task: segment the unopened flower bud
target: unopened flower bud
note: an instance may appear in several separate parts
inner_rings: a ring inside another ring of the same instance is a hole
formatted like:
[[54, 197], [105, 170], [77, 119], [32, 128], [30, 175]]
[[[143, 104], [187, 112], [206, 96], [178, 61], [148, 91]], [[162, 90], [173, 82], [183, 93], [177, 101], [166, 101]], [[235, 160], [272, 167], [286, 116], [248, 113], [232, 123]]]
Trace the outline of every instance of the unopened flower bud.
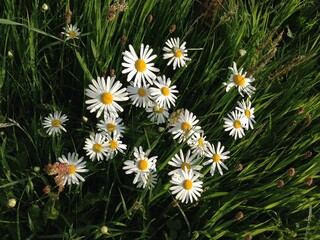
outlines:
[[111, 77], [115, 77], [115, 69], [110, 69], [110, 75]]
[[176, 30], [176, 24], [172, 24], [169, 29], [169, 32], [172, 33]]
[[85, 124], [86, 123], [88, 122], [88, 118], [84, 116], [82, 116], [82, 120]]
[[296, 113], [298, 114], [296, 115], [299, 115], [303, 113], [304, 111], [304, 107], [299, 107], [299, 108]]
[[240, 162], [239, 165], [238, 163], [235, 169], [237, 172], [241, 172], [243, 170], [243, 166]]
[[244, 215], [242, 211], [240, 211], [236, 214], [235, 219], [237, 221], [238, 221], [242, 219]]
[[33, 169], [33, 171], [37, 173], [40, 172], [40, 167], [39, 166], [35, 166]]
[[247, 240], [252, 240], [252, 235], [251, 234], [247, 234], [244, 239]]
[[239, 50], [239, 54], [242, 58], [242, 56], [246, 55], [247, 51], [243, 49], [241, 49]]
[[16, 199], [12, 198], [10, 199], [9, 199], [7, 204], [9, 208], [14, 208], [16, 205]]
[[70, 24], [71, 22], [72, 15], [72, 11], [69, 9], [68, 9], [65, 14], [65, 18], [66, 24]]
[[47, 185], [43, 188], [42, 192], [43, 190], [43, 193], [47, 194], [51, 192], [51, 189], [49, 185]]
[[49, 8], [47, 4], [45, 3], [44, 3], [41, 8], [42, 12], [44, 12], [48, 11]]
[[285, 184], [283, 180], [281, 179], [280, 178], [277, 182], [277, 186], [278, 188], [282, 188]]
[[312, 185], [313, 181], [313, 179], [310, 175], [309, 177], [307, 177], [304, 183], [309, 186]]
[[108, 233], [108, 227], [107, 226], [103, 226], [100, 228], [100, 232], [103, 234], [107, 235]]
[[127, 36], [123, 35], [121, 38], [121, 41], [122, 45], [126, 45], [125, 44], [127, 40]]
[[287, 174], [292, 177], [293, 176], [295, 175], [295, 168], [292, 167], [287, 170]]
[[150, 24], [152, 21], [153, 20], [153, 16], [151, 15], [150, 14], [147, 18], [147, 22]]
[[14, 57], [13, 52], [12, 50], [9, 50], [7, 54], [10, 59], [12, 59]]

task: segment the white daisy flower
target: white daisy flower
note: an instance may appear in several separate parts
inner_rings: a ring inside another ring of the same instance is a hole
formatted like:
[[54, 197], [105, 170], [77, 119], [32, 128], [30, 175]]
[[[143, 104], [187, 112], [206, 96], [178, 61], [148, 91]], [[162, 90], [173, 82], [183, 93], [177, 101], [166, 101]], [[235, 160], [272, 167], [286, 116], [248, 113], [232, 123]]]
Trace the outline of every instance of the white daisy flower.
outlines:
[[174, 167], [179, 168], [169, 172], [168, 175], [172, 175], [178, 173], [178, 172], [180, 169], [184, 171], [186, 169], [187, 171], [191, 171], [189, 170], [192, 169], [194, 173], [201, 175], [199, 172], [202, 168], [202, 166], [200, 165], [198, 165], [199, 159], [196, 155], [191, 154], [191, 152], [192, 151], [188, 150], [186, 155], [185, 156], [183, 152], [180, 148], [180, 152], [174, 155], [174, 157], [167, 163], [170, 165]]
[[243, 69], [242, 67], [238, 73], [237, 67], [235, 62], [233, 62], [233, 67], [229, 67], [229, 68], [232, 72], [228, 82], [222, 83], [228, 87], [226, 87], [226, 91], [227, 93], [230, 89], [230, 88], [234, 86], [238, 88], [238, 91], [241, 96], [243, 96], [243, 93], [241, 92], [245, 92], [248, 96], [251, 96], [254, 92], [256, 90], [251, 84], [255, 79], [251, 77], [246, 77], [246, 71], [243, 75], [242, 73]]
[[126, 165], [122, 168], [127, 171], [124, 173], [129, 174], [134, 173], [136, 174], [132, 184], [136, 184], [140, 179], [143, 183], [147, 183], [149, 176], [150, 172], [156, 170], [156, 166], [157, 156], [152, 157], [150, 158], [149, 159], [141, 146], [138, 148], [134, 147], [134, 155], [135, 159], [133, 160], [127, 160], [123, 163]]
[[254, 107], [251, 108], [251, 101], [244, 102], [246, 101], [242, 100], [242, 102], [238, 102], [238, 106], [240, 107], [236, 107], [236, 109], [243, 113], [245, 121], [244, 126], [247, 131], [249, 128], [253, 129], [253, 123], [255, 123], [254, 117]]
[[102, 134], [98, 133], [97, 132], [94, 136], [92, 135], [88, 138], [85, 141], [85, 145], [83, 149], [86, 150], [87, 154], [86, 155], [93, 161], [97, 159], [97, 161], [103, 160], [104, 157], [107, 156], [107, 151], [108, 151], [107, 147], [108, 145], [106, 141], [106, 139]]
[[173, 195], [177, 194], [176, 195], [175, 197], [177, 200], [181, 200], [182, 203], [186, 202], [187, 204], [190, 200], [190, 204], [191, 203], [198, 200], [198, 197], [200, 197], [203, 190], [202, 186], [203, 182], [198, 180], [200, 176], [199, 174], [195, 174], [191, 168], [190, 171], [185, 171], [179, 170], [179, 172], [173, 175], [170, 181], [174, 186], [172, 186], [169, 188]]
[[80, 35], [80, 32], [76, 25], [69, 24], [69, 25], [66, 26], [68, 27], [63, 27], [64, 31], [65, 32], [60, 32], [63, 34], [67, 36], [66, 41], [70, 39], [78, 39]]
[[121, 73], [125, 74], [129, 73], [127, 77], [128, 82], [132, 80], [134, 76], [135, 76], [133, 85], [139, 87], [146, 86], [146, 79], [152, 86], [153, 81], [156, 77], [155, 72], [159, 72], [159, 69], [154, 67], [154, 63], [150, 63], [158, 56], [156, 55], [152, 55], [153, 49], [148, 47], [149, 45], [144, 46], [142, 42], [140, 49], [140, 57], [138, 57], [132, 45], [129, 45], [130, 52], [126, 50], [123, 54], [123, 58], [124, 62], [123, 61], [122, 66], [126, 68]]
[[196, 125], [199, 121], [193, 113], [186, 109], [185, 109], [183, 113], [181, 113], [179, 118], [175, 123], [171, 129], [169, 129], [169, 133], [170, 132], [175, 136], [172, 138], [177, 139], [178, 137], [178, 142], [181, 143], [179, 142], [185, 141], [196, 132], [200, 132], [201, 128], [201, 127]]
[[192, 154], [202, 157], [204, 154], [207, 148], [207, 146], [209, 143], [209, 142], [205, 140], [206, 136], [204, 136], [203, 130], [201, 133], [196, 133], [191, 136], [187, 142], [190, 147], [192, 151]]
[[174, 107], [175, 105], [176, 95], [174, 95], [178, 93], [178, 90], [176, 90], [176, 86], [174, 85], [171, 86], [171, 82], [170, 77], [166, 79], [165, 75], [161, 76], [158, 76], [156, 81], [154, 81], [154, 83], [156, 87], [152, 87], [150, 88], [151, 92], [151, 94], [156, 102], [161, 106], [166, 107], [169, 109], [171, 103]]
[[63, 155], [57, 159], [61, 163], [67, 164], [68, 168], [68, 173], [64, 178], [63, 186], [64, 185], [67, 183], [69, 186], [72, 182], [72, 184], [76, 184], [78, 185], [80, 181], [84, 182], [85, 180], [79, 173], [87, 172], [90, 171], [84, 167], [86, 167], [86, 163], [87, 162], [83, 161], [83, 157], [82, 157], [78, 159], [78, 156], [75, 154], [77, 153], [68, 153], [67, 157], [64, 155]]
[[153, 122], [154, 122], [158, 125], [166, 122], [166, 121], [169, 116], [168, 109], [164, 107], [160, 106], [161, 105], [154, 103], [156, 104], [151, 105], [150, 107], [146, 108], [146, 112], [149, 112], [148, 118]]
[[204, 165], [207, 165], [212, 163], [210, 171], [210, 172], [213, 177], [216, 167], [217, 167], [220, 174], [221, 175], [223, 175], [223, 170], [222, 172], [221, 165], [224, 169], [228, 170], [227, 166], [224, 164], [222, 160], [225, 160], [229, 158], [228, 154], [230, 153], [229, 151], [223, 152], [224, 150], [224, 146], [221, 146], [221, 144], [219, 141], [216, 148], [215, 147], [213, 144], [208, 144], [208, 148], [205, 154], [206, 158], [207, 157], [211, 159], [204, 162]]
[[148, 84], [146, 84], [146, 85], [138, 87], [139, 86], [129, 86], [127, 87], [127, 91], [129, 95], [129, 97], [132, 101], [132, 105], [136, 106], [137, 107], [141, 107], [145, 108], [149, 107], [152, 103], [152, 101], [149, 87], [151, 86]]
[[108, 155], [108, 159], [111, 159], [115, 157], [118, 153], [119, 152], [123, 154], [125, 153], [123, 152], [127, 149], [127, 145], [122, 143], [121, 139], [120, 141], [120, 136], [117, 134], [113, 134], [112, 138], [110, 135], [106, 135], [107, 141], [107, 147]]
[[122, 118], [120, 118], [112, 117], [108, 115], [104, 117], [104, 120], [100, 120], [100, 121], [97, 125], [98, 130], [103, 133], [105, 133], [111, 136], [113, 134], [117, 134], [120, 136], [118, 137], [123, 137], [123, 134], [125, 130], [124, 124], [122, 122]]
[[44, 128], [47, 128], [46, 132], [49, 136], [57, 134], [60, 134], [62, 130], [66, 132], [66, 130], [64, 126], [66, 124], [64, 124], [68, 119], [66, 115], [64, 113], [61, 117], [61, 112], [57, 111], [55, 111], [52, 115], [50, 112], [49, 116], [44, 118], [43, 125]]
[[142, 179], [144, 178], [139, 178], [137, 184], [137, 188], [147, 188], [149, 189], [154, 188], [154, 187], [157, 183], [157, 179], [158, 177], [156, 172], [155, 171], [151, 171], [148, 176], [147, 179], [147, 180], [145, 183]]
[[234, 136], [235, 139], [240, 138], [241, 138], [245, 135], [244, 130], [244, 125], [246, 120], [244, 117], [243, 113], [240, 113], [242, 112], [235, 110], [237, 111], [232, 111], [230, 115], [230, 113], [228, 113], [228, 118], [223, 118], [224, 120], [224, 125], [225, 131], [230, 131], [229, 135], [232, 136]]
[[97, 112], [96, 117], [99, 118], [102, 112], [104, 112], [104, 116], [109, 115], [113, 117], [118, 117], [118, 111], [122, 112], [123, 108], [116, 102], [121, 101], [127, 101], [128, 99], [127, 95], [126, 88], [121, 88], [122, 85], [119, 80], [115, 82], [115, 78], [111, 78], [108, 76], [106, 80], [102, 77], [98, 77], [97, 80], [92, 79], [92, 84], [89, 85], [89, 89], [85, 90], [86, 94], [90, 99], [85, 101], [85, 103], [90, 105], [86, 108], [92, 112]]
[[173, 61], [173, 70], [175, 70], [177, 66], [179, 68], [185, 66], [187, 61], [192, 60], [186, 56], [188, 51], [185, 46], [187, 42], [183, 42], [180, 46], [180, 39], [178, 38], [171, 38], [166, 41], [166, 45], [163, 49], [165, 52], [163, 56], [163, 59], [170, 59], [167, 65], [170, 65]]

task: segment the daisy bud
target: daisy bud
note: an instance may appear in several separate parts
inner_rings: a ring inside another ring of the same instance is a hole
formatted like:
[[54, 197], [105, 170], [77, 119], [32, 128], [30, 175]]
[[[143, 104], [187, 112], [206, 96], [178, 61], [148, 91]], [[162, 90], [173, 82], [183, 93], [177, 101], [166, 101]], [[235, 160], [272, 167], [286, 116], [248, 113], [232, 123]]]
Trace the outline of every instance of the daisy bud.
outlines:
[[243, 49], [240, 49], [239, 52], [240, 57], [244, 56], [245, 54], [246, 56], [247, 51]]
[[10, 199], [9, 199], [7, 204], [9, 208], [14, 208], [16, 205], [16, 199], [12, 198]]
[[303, 113], [304, 111], [304, 107], [299, 107], [299, 108], [296, 112], [297, 115], [299, 115]]
[[115, 69], [110, 69], [110, 77], [115, 77]]
[[140, 201], [136, 201], [133, 206], [134, 211], [135, 210], [138, 210], [143, 208], [142, 202]]
[[147, 22], [150, 24], [152, 21], [153, 20], [153, 16], [151, 15], [150, 14], [147, 18]]
[[252, 240], [252, 235], [251, 234], [247, 234], [244, 239], [247, 240]]
[[107, 14], [107, 19], [110, 21], [114, 20], [114, 19], [116, 15], [115, 11], [109, 10]]
[[108, 233], [108, 227], [107, 226], [103, 226], [100, 228], [100, 232], [103, 234], [107, 235]]
[[240, 211], [236, 214], [235, 219], [237, 221], [238, 221], [242, 219], [244, 215], [242, 211]]
[[164, 127], [158, 127], [158, 132], [160, 132], [160, 133], [166, 130], [165, 129]]
[[172, 24], [169, 29], [169, 32], [172, 33], [176, 30], [176, 24]]
[[295, 168], [292, 167], [287, 170], [287, 174], [292, 177], [293, 176], [295, 175]]
[[7, 54], [10, 59], [12, 59], [14, 57], [13, 52], [12, 50], [9, 50]]
[[281, 179], [280, 178], [277, 182], [277, 186], [278, 188], [282, 188], [285, 184], [283, 180]]
[[313, 183], [313, 179], [310, 175], [309, 178], [308, 176], [304, 182], [304, 183], [309, 186]]
[[84, 116], [82, 116], [82, 120], [85, 124], [86, 123], [88, 122], [88, 118]]
[[243, 166], [240, 162], [239, 164], [237, 164], [235, 169], [237, 172], [241, 172], [243, 170]]
[[312, 152], [310, 151], [308, 151], [304, 154], [303, 159], [307, 159], [311, 157], [312, 156]]
[[35, 166], [33, 169], [33, 171], [37, 173], [40, 172], [40, 167], [39, 166]]
[[70, 24], [71, 22], [72, 15], [72, 11], [69, 9], [68, 9], [65, 14], [65, 18], [66, 24]]
[[44, 12], [48, 11], [49, 8], [47, 4], [45, 3], [44, 3], [41, 8], [42, 12]]

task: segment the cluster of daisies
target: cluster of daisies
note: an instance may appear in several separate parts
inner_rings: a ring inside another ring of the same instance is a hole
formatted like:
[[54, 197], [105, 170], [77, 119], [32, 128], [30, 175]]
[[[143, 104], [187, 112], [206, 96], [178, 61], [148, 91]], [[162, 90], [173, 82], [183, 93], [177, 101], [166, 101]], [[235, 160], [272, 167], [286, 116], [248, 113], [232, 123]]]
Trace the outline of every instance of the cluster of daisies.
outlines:
[[[156, 124], [167, 124], [168, 132], [172, 134], [174, 139], [179, 143], [186, 142], [189, 148], [186, 152], [181, 149], [168, 163], [174, 169], [167, 174], [171, 177], [171, 185], [170, 190], [177, 199], [187, 203], [197, 201], [203, 191], [201, 178], [204, 176], [200, 173], [203, 166], [210, 165], [210, 173], [213, 177], [216, 170], [223, 176], [222, 168], [229, 170], [224, 162], [229, 156], [230, 152], [225, 150], [221, 143], [211, 144], [207, 140], [196, 116], [187, 109], [179, 109], [169, 114], [169, 109], [175, 106], [178, 92], [177, 87], [173, 85], [171, 79], [163, 74], [154, 65], [154, 61], [157, 57], [150, 46], [142, 44], [138, 55], [133, 46], [129, 44], [129, 51], [123, 52], [122, 74], [126, 74], [129, 86], [124, 87], [122, 83], [114, 77], [98, 77], [91, 82], [85, 92], [88, 98], [85, 102], [89, 111], [95, 114], [99, 122], [96, 127], [97, 131], [88, 137], [83, 148], [91, 161], [111, 160], [119, 153], [124, 154], [128, 147], [122, 141], [125, 131], [125, 127], [119, 115], [124, 111], [120, 104], [130, 99], [133, 106], [143, 108], [147, 113], [150, 120]], [[140, 188], [153, 188], [157, 182], [157, 174], [156, 165], [158, 156], [149, 156], [150, 151], [146, 151], [140, 146], [134, 148], [133, 159], [125, 160], [123, 168], [126, 174], [134, 174], [133, 184]], [[61, 185], [77, 183], [85, 180], [77, 173], [89, 171], [85, 168], [85, 162], [74, 153], [69, 153], [67, 157], [63, 156], [59, 158], [59, 162], [47, 167], [47, 172], [52, 175], [56, 174], [57, 182]], [[235, 139], [244, 137], [244, 131], [253, 128], [254, 118], [254, 108], [251, 108], [251, 102], [242, 100], [237, 106], [235, 111], [231, 112], [225, 120], [225, 130], [229, 132]], [[180, 38], [171, 38], [165, 42], [163, 59], [169, 59], [168, 65], [172, 64], [174, 69], [186, 66], [186, 62], [191, 60], [187, 55], [186, 42], [180, 43]], [[246, 77], [246, 73], [242, 74], [243, 68], [238, 73], [236, 64], [234, 63], [229, 81], [224, 85], [227, 85], [227, 92], [233, 86], [237, 87], [241, 96], [243, 92], [249, 95], [254, 93], [255, 88], [250, 84], [255, 79]], [[45, 119], [43, 123], [49, 135], [54, 135], [67, 130], [63, 127], [68, 118], [60, 112], [56, 112]]]

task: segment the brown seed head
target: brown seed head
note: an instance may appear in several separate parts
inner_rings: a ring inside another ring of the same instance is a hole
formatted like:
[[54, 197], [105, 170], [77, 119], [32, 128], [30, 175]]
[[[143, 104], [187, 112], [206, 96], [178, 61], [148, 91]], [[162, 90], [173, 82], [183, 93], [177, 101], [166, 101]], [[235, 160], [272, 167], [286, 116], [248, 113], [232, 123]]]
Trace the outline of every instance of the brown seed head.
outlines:
[[235, 169], [237, 172], [241, 172], [243, 170], [243, 166], [240, 162], [239, 164], [237, 164]]
[[277, 182], [277, 186], [278, 188], [282, 188], [285, 184], [283, 180], [281, 179], [280, 178]]
[[253, 238], [251, 234], [247, 234], [244, 239], [247, 240], [252, 240], [252, 238]]
[[309, 186], [312, 185], [313, 181], [313, 177], [309, 176], [310, 177], [307, 177], [304, 183]]
[[121, 41], [122, 45], [126, 45], [125, 44], [127, 40], [127, 36], [123, 35], [121, 38]]
[[169, 32], [172, 33], [176, 30], [176, 24], [172, 24], [169, 28]]
[[115, 69], [110, 69], [110, 75], [111, 77], [115, 77]]
[[241, 220], [244, 216], [244, 215], [242, 211], [240, 211], [236, 214], [235, 219], [237, 221]]
[[295, 175], [295, 168], [292, 167], [287, 170], [287, 174], [292, 177], [293, 176]]
[[65, 18], [66, 24], [70, 24], [71, 23], [72, 15], [72, 11], [69, 9], [68, 9], [65, 14]]
[[297, 115], [299, 115], [303, 113], [304, 111], [304, 107], [299, 107], [299, 108], [296, 112]]
[[150, 14], [147, 18], [147, 22], [150, 24], [152, 21], [153, 20], [153, 16], [151, 15]]

